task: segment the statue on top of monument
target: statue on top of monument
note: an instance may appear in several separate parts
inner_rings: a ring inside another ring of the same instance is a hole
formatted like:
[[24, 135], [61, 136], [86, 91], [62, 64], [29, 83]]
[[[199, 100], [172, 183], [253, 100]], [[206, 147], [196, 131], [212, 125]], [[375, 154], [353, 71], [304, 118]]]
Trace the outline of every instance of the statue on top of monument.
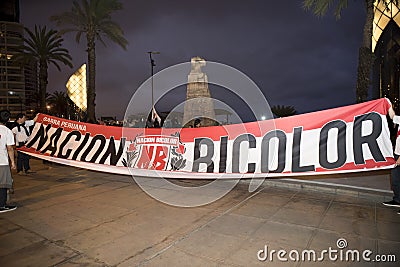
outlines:
[[206, 65], [206, 61], [202, 58], [198, 56], [196, 57], [191, 58], [191, 71], [188, 78], [188, 82], [208, 82], [207, 76], [206, 74], [202, 72], [201, 68], [205, 66]]
[[203, 68], [206, 64], [206, 61], [200, 57], [198, 56], [191, 58], [191, 63], [192, 67], [191, 72], [194, 73], [202, 73], [201, 68], [202, 66]]

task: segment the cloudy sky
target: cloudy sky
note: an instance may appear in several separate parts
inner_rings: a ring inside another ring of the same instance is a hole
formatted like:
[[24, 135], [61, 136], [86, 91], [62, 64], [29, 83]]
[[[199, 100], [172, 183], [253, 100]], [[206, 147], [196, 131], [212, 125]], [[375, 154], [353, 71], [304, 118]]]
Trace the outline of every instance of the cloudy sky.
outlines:
[[[257, 84], [271, 105], [293, 105], [299, 113], [303, 113], [351, 104], [355, 102], [355, 91], [358, 49], [361, 43], [365, 12], [362, 0], [349, 0], [349, 6], [342, 14], [342, 18], [338, 21], [330, 14], [323, 18], [318, 18], [302, 9], [302, 1], [286, 0], [277, 1], [241, 0], [164, 1], [160, 0], [130, 1], [122, 1], [124, 9], [116, 12], [114, 18], [121, 26], [129, 43], [126, 51], [109, 41], [106, 47], [97, 42], [97, 77], [96, 81], [97, 99], [97, 116], [115, 116], [122, 118], [130, 99], [139, 86], [150, 76], [150, 65], [147, 51], [160, 51], [161, 55], [156, 55], [156, 72], [175, 64], [190, 61], [190, 57], [201, 56], [207, 60], [226, 64], [243, 72]], [[36, 24], [56, 28], [49, 17], [71, 9], [72, 0], [55, 1], [51, 0], [20, 0], [21, 22], [30, 29]], [[74, 69], [64, 67], [60, 73], [53, 65], [49, 70], [49, 92], [65, 90], [65, 84], [71, 74], [82, 64], [86, 62], [85, 42], [76, 43], [73, 34], [66, 34], [64, 44], [73, 58]], [[166, 111], [185, 99], [185, 89], [173, 91], [166, 100], [157, 105], [158, 111]], [[224, 97], [213, 89], [213, 93], [220, 99]]]

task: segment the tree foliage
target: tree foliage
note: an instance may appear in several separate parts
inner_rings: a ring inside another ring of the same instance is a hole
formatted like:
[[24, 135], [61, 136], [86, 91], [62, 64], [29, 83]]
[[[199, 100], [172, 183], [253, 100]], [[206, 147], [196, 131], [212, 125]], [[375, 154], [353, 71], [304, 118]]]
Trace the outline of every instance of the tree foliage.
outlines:
[[38, 67], [39, 87], [39, 107], [41, 112], [46, 112], [46, 96], [48, 80], [48, 69], [49, 65], [54, 65], [61, 72], [60, 62], [61, 63], [72, 68], [72, 59], [67, 49], [62, 47], [63, 39], [56, 30], [46, 28], [46, 26], [43, 27], [35, 25], [33, 32], [27, 28], [24, 29], [28, 36], [23, 38], [24, 44], [17, 49], [17, 53], [14, 57], [15, 62], [22, 64], [22, 65], [36, 63]]
[[277, 106], [272, 106], [271, 109], [272, 113], [278, 117], [285, 117], [292, 116], [296, 114], [298, 114], [297, 113], [296, 109], [292, 106], [276, 105]]
[[105, 45], [104, 37], [119, 45], [125, 50], [128, 42], [125, 38], [122, 28], [117, 23], [113, 21], [111, 16], [114, 12], [122, 9], [122, 4], [116, 0], [83, 0], [79, 1], [75, 0], [70, 11], [51, 17], [51, 20], [55, 21], [59, 27], [61, 27], [60, 33], [75, 32], [75, 40], [79, 43], [81, 39], [82, 35], [86, 36], [86, 41], [88, 57], [88, 61], [87, 104], [87, 109], [88, 121], [92, 122], [96, 122], [95, 109], [96, 87], [95, 88], [96, 65], [96, 60], [95, 45], [97, 40]]

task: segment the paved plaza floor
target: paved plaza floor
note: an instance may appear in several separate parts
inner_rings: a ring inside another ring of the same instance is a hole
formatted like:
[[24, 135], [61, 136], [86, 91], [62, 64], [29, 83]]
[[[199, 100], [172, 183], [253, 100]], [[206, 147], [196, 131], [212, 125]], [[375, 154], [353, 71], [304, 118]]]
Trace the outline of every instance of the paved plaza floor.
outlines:
[[[400, 217], [397, 213], [398, 209], [385, 207], [375, 198], [361, 198], [356, 194], [341, 194], [318, 190], [307, 190], [303, 188], [282, 188], [264, 183], [260, 190], [250, 193], [246, 182], [239, 183], [230, 193], [212, 204], [194, 208], [182, 208], [166, 205], [148, 196], [130, 177], [90, 171], [58, 165], [44, 165], [39, 160], [32, 160], [34, 175], [14, 175], [15, 191], [10, 201], [18, 204], [18, 210], [0, 214], [0, 266], [186, 266], [400, 266]], [[360, 254], [360, 262], [352, 261], [349, 251]], [[382, 259], [393, 260], [395, 255], [397, 262], [375, 262], [377, 254]], [[366, 262], [361, 256], [366, 251], [367, 257], [372, 262]], [[197, 181], [183, 181], [194, 185]], [[317, 257], [313, 262], [313, 251]], [[324, 261], [318, 261], [322, 256]]]

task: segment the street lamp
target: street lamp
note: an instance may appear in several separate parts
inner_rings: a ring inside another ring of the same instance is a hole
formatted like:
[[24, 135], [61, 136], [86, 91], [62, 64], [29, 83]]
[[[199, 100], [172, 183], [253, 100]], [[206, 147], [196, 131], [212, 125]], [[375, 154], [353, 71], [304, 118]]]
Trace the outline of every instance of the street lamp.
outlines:
[[154, 70], [154, 66], [156, 66], [155, 63], [154, 59], [152, 57], [153, 54], [160, 54], [160, 52], [150, 51], [146, 53], [148, 53], [149, 54], [151, 67], [151, 92], [152, 108], [154, 108], [154, 95], [153, 80]]

